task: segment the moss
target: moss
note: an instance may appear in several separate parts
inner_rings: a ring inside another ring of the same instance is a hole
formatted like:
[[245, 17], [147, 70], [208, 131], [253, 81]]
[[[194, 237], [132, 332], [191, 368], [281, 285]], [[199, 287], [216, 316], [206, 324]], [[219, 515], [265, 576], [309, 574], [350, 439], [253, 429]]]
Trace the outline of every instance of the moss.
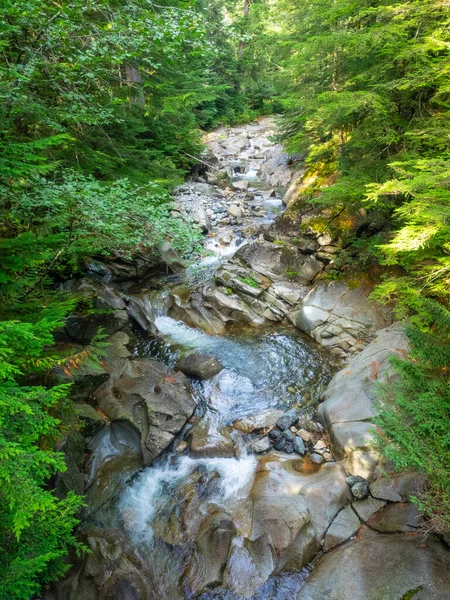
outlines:
[[260, 286], [259, 285], [255, 280], [250, 277], [245, 277], [247, 278], [239, 278], [240, 281], [253, 288], [259, 289]]

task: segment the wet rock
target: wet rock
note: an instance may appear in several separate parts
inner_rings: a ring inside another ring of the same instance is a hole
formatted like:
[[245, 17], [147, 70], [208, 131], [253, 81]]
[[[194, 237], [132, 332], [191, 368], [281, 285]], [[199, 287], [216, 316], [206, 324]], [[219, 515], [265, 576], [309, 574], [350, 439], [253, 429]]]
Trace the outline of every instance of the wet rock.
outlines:
[[294, 435], [290, 429], [285, 429], [282, 435], [288, 442], [292, 442], [294, 438]]
[[[233, 428], [244, 433], [251, 433], [256, 430], [263, 429], [274, 426], [279, 418], [284, 414], [283, 411], [274, 409], [275, 410], [267, 410], [255, 415], [250, 416], [240, 420], [233, 422]], [[272, 431], [268, 434], [272, 439]]]
[[293, 408], [284, 414], [277, 422], [276, 424], [279, 429], [283, 431], [290, 428], [290, 427], [295, 425], [299, 422], [299, 418], [297, 413]]
[[108, 365], [111, 377], [94, 392], [97, 405], [108, 417], [110, 421], [119, 420], [128, 421], [141, 433], [141, 446], [145, 464], [149, 464], [166, 448], [172, 443], [176, 434], [180, 431], [194, 411], [196, 404], [190, 393], [189, 382], [182, 373], [173, 371], [164, 365], [145, 359], [135, 359], [123, 358], [116, 352], [117, 359]]
[[373, 532], [364, 528], [362, 534], [344, 546], [323, 556], [315, 567], [301, 591], [297, 595], [296, 600], [318, 600], [326, 597], [332, 600], [382, 600], [407, 598], [415, 589], [421, 600], [447, 600], [450, 587], [450, 556], [448, 551], [438, 542], [409, 534], [392, 535]]
[[181, 255], [173, 246], [169, 241], [165, 240], [161, 245], [159, 250], [163, 261], [170, 269], [174, 273], [180, 273], [187, 267]]
[[273, 446], [276, 450], [281, 451], [285, 450], [288, 442], [287, 441], [285, 437], [281, 436], [280, 438], [274, 441]]
[[183, 358], [177, 362], [175, 366], [176, 370], [180, 371], [186, 375], [202, 380], [210, 379], [219, 373], [223, 368], [219, 361], [215, 357], [205, 354], [197, 353]]
[[269, 433], [269, 438], [272, 440], [276, 441], [282, 438], [282, 431], [276, 428], [274, 429], [272, 429]]
[[301, 437], [296, 436], [293, 440], [293, 450], [297, 453], [303, 456], [306, 454], [306, 449], [303, 441]]
[[324, 542], [324, 550], [328, 550], [346, 541], [356, 533], [360, 527], [361, 523], [358, 517], [353, 510], [351, 506], [348, 506], [339, 513], [335, 518], [327, 531]]
[[211, 230], [211, 224], [207, 214], [203, 207], [199, 206], [192, 213], [192, 218], [195, 224], [196, 222], [205, 234]]
[[249, 443], [248, 448], [250, 452], [258, 453], [262, 453], [267, 451], [271, 449], [271, 442], [268, 436], [265, 436], [261, 438], [253, 441]]
[[312, 453], [309, 457], [309, 458], [311, 462], [319, 465], [324, 463], [325, 461], [324, 457], [321, 455], [316, 453]]
[[234, 444], [227, 427], [223, 426], [219, 427], [207, 418], [203, 418], [191, 429], [188, 435], [190, 446], [191, 454], [198, 458], [232, 458], [235, 454]]
[[150, 298], [147, 294], [142, 294], [138, 296], [129, 296], [127, 307], [127, 312], [130, 318], [136, 323], [145, 331], [153, 334], [157, 333], [157, 329], [155, 322], [157, 315]]
[[248, 189], [249, 185], [249, 181], [247, 180], [238, 180], [240, 181], [235, 181], [231, 184], [232, 186], [235, 190], [244, 191]]
[[377, 512], [386, 505], [385, 501], [374, 498], [369, 497], [364, 500], [360, 500], [353, 502], [352, 506], [355, 511], [359, 517], [363, 522], [367, 521]]
[[368, 497], [369, 493], [369, 487], [367, 483], [368, 482], [359, 482], [354, 484], [351, 488], [351, 490], [353, 497], [359, 500], [362, 500]]
[[359, 476], [355, 476], [351, 475], [351, 476], [346, 477], [346, 481], [349, 486], [351, 487], [355, 485], [360, 482], [367, 483], [366, 481], [363, 477]]
[[192, 563], [189, 567], [187, 581], [192, 591], [197, 594], [221, 584], [224, 570], [226, 566], [232, 541], [236, 533], [236, 529], [234, 525], [227, 515], [222, 513], [216, 513], [206, 519], [202, 526], [196, 541], [194, 557]]
[[141, 447], [141, 439], [139, 431], [127, 421], [115, 421], [105, 426], [86, 444], [90, 455], [86, 468], [88, 473], [85, 488], [85, 499], [87, 506], [84, 513], [90, 514], [100, 507], [116, 493], [119, 486], [144, 465]]
[[177, 444], [175, 450], [179, 453], [183, 453], [189, 446], [187, 442], [183, 440]]
[[102, 334], [110, 335], [123, 328], [128, 322], [128, 317], [125, 310], [117, 309], [111, 309], [110, 312], [104, 312], [96, 314], [82, 315], [70, 315], [67, 319], [65, 325], [65, 329], [70, 338], [77, 342], [84, 344], [89, 344], [102, 327]]

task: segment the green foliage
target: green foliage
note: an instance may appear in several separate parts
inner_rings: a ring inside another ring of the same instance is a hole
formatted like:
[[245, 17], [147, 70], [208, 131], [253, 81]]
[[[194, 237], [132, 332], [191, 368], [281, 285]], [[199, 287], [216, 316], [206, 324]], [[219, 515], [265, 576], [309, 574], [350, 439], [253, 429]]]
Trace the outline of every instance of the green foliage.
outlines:
[[412, 351], [408, 360], [397, 358], [391, 359], [399, 376], [398, 382], [382, 390], [381, 405], [382, 411], [376, 422], [382, 428], [381, 447], [386, 458], [394, 463], [399, 470], [412, 469], [426, 474], [428, 486], [424, 494], [415, 499], [421, 509], [432, 521], [433, 528], [442, 532], [450, 530], [450, 388], [449, 384], [450, 368], [450, 312], [440, 304], [423, 298], [421, 302], [422, 328], [410, 325], [407, 329]]
[[80, 498], [71, 493], [64, 499], [57, 499], [47, 485], [50, 476], [66, 469], [63, 454], [53, 450], [55, 443], [60, 439], [63, 432], [59, 415], [67, 409], [67, 384], [50, 389], [40, 386], [21, 385], [17, 382], [26, 373], [40, 374], [54, 364], [56, 358], [44, 350], [53, 341], [52, 332], [58, 323], [47, 314], [34, 323], [4, 321], [0, 323], [0, 546], [0, 599], [5, 600], [9, 599], [25, 600], [38, 591], [41, 584], [48, 582], [65, 572], [67, 566], [64, 561], [69, 545], [81, 549], [74, 536], [73, 529], [78, 522], [76, 512], [80, 504]]
[[239, 278], [241, 279], [239, 280], [253, 288], [259, 289], [260, 286], [259, 285], [254, 279], [250, 277], [245, 277], [247, 278]]

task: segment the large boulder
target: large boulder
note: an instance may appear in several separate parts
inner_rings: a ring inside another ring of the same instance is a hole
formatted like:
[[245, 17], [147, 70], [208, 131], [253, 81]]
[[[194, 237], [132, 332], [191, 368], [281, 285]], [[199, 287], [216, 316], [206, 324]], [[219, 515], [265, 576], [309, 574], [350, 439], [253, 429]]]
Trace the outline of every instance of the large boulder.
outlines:
[[294, 310], [288, 316], [289, 321], [296, 327], [307, 333], [322, 345], [333, 350], [338, 355], [344, 357], [349, 354], [354, 354], [362, 350], [375, 335], [376, 331], [384, 328], [392, 323], [392, 317], [389, 311], [375, 303], [369, 301], [366, 295], [361, 288], [350, 288], [345, 284], [340, 282], [321, 283], [313, 288]]
[[210, 379], [219, 373], [223, 368], [219, 361], [215, 357], [200, 353], [195, 353], [179, 360], [175, 365], [175, 369], [187, 375], [197, 379], [204, 380]]
[[324, 555], [312, 572], [304, 586], [297, 596], [296, 600], [317, 600], [326, 598], [328, 600], [399, 600], [407, 598], [415, 598], [422, 600], [448, 600], [450, 585], [450, 552], [443, 544], [418, 534], [407, 534], [393, 535], [376, 533], [364, 528], [361, 534], [355, 539], [342, 547]]
[[333, 377], [324, 394], [324, 401], [318, 409], [323, 423], [330, 432], [334, 452], [337, 458], [344, 461], [346, 468], [351, 474], [366, 477], [372, 476], [379, 457], [373, 446], [373, 434], [376, 428], [370, 421], [379, 413], [375, 402], [377, 386], [381, 383], [388, 384], [394, 382], [396, 375], [389, 360], [392, 355], [405, 356], [408, 348], [408, 339], [401, 325], [396, 324], [377, 333], [376, 338], [359, 354], [350, 361], [347, 366]]
[[183, 427], [194, 411], [196, 403], [191, 394], [188, 380], [181, 372], [175, 372], [162, 364], [146, 359], [133, 359], [128, 356], [120, 356], [120, 346], [114, 350], [116, 357], [109, 362], [110, 377], [95, 393], [94, 397], [96, 404], [108, 417], [110, 421], [118, 420], [130, 422], [140, 433], [144, 464], [149, 464], [166, 448], [171, 444], [177, 434]]

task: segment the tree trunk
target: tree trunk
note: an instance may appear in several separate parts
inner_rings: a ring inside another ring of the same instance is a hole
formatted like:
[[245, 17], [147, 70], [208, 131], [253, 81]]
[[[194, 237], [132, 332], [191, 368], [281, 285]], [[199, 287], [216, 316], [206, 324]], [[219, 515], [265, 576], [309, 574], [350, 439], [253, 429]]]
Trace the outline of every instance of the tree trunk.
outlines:
[[142, 81], [141, 75], [138, 68], [130, 62], [126, 62], [125, 67], [126, 77], [128, 86], [134, 90], [130, 96], [130, 103], [137, 106], [142, 109], [145, 109], [145, 98], [143, 90]]

